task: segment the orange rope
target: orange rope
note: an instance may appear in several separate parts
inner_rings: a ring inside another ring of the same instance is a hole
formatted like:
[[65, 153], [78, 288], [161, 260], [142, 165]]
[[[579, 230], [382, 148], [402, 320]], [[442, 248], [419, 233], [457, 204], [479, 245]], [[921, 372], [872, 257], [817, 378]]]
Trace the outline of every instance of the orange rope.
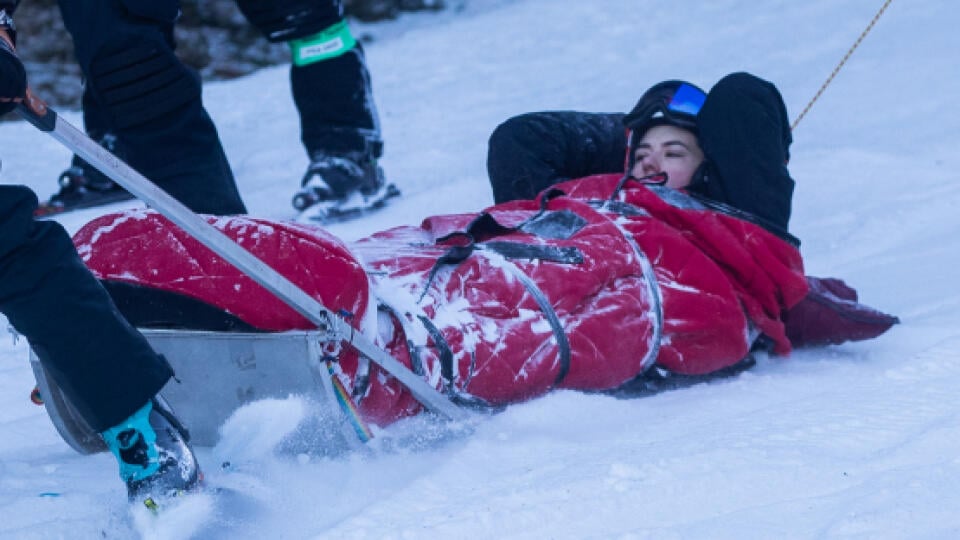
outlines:
[[842, 59], [811, 100], [795, 120], [791, 126], [791, 130], [794, 130], [801, 120], [807, 113], [825, 90], [868, 33], [869, 33], [877, 21], [893, 0], [887, 0], [876, 14], [868, 25]]

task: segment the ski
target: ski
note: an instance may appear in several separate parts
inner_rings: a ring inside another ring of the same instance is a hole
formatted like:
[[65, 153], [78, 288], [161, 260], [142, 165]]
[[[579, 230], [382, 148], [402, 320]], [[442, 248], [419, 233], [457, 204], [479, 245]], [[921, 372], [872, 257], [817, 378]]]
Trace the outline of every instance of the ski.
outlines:
[[303, 211], [296, 217], [297, 222], [328, 225], [358, 218], [383, 208], [393, 199], [402, 195], [399, 189], [393, 182], [384, 185], [372, 195], [364, 196], [358, 193], [344, 201], [335, 201], [319, 202], [309, 189], [302, 190], [294, 196], [294, 206]]
[[67, 205], [50, 201], [40, 203], [34, 212], [34, 218], [47, 218], [68, 213], [79, 210], [103, 206], [114, 203], [133, 200], [134, 196], [122, 189], [116, 189], [104, 192], [98, 192], [97, 196], [88, 198], [83, 201], [77, 202]]
[[204, 537], [215, 531], [229, 538], [231, 530], [238, 530], [257, 517], [275, 492], [260, 479], [248, 474], [232, 471], [225, 463], [221, 471], [215, 471], [212, 477], [206, 478], [197, 490], [156, 498], [152, 497], [131, 503], [130, 513], [134, 526], [143, 537], [170, 538], [183, 538]]

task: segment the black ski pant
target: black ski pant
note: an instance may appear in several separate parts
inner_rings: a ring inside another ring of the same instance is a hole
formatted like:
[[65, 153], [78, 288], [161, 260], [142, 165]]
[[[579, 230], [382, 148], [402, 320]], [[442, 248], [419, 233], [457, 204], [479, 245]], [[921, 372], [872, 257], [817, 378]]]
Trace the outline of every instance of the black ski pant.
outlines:
[[122, 318], [106, 292], [80, 260], [69, 236], [58, 223], [51, 221], [35, 221], [32, 216], [37, 204], [36, 196], [24, 186], [0, 186], [0, 310], [19, 333], [25, 336], [39, 357], [45, 369], [92, 428], [98, 432], [118, 424], [156, 395], [172, 375], [172, 370], [166, 361], [154, 352], [142, 336]]
[[[358, 42], [340, 54], [303, 65], [292, 62], [290, 71], [291, 91], [300, 117], [302, 142], [310, 157], [319, 152], [337, 155], [360, 153], [381, 157], [383, 146], [376, 107], [373, 99], [371, 82], [362, 46]], [[344, 22], [343, 0], [236, 0], [238, 6], [251, 24], [259, 29], [268, 41], [275, 42], [289, 42], [314, 36]]]
[[[698, 117], [699, 141], [705, 155], [705, 162], [688, 188], [691, 192], [749, 214], [756, 221], [778, 235], [787, 231], [794, 185], [786, 166], [792, 141], [784, 101], [773, 84], [746, 73], [734, 73], [723, 78], [711, 89]], [[551, 185], [570, 179], [596, 174], [625, 171], [626, 137], [622, 122], [623, 114], [562, 111], [547, 111], [523, 114], [507, 120], [495, 129], [489, 140], [487, 166], [495, 201], [499, 203], [511, 200], [532, 198]]]
[[373, 97], [370, 77], [361, 44], [357, 43], [354, 48], [343, 55], [304, 66], [291, 65], [290, 75], [291, 89], [300, 118], [302, 144], [310, 157], [319, 152], [337, 155], [360, 153], [378, 158], [382, 156], [383, 144], [377, 111]]
[[[161, 180], [154, 168], [146, 175], [165, 188], [174, 188], [174, 173], [181, 175], [183, 185], [178, 197], [194, 210], [210, 213], [240, 213], [244, 211], [215, 129], [201, 103], [199, 85], [170, 98], [171, 103], [182, 103], [175, 118], [163, 115], [160, 132], [118, 127], [116, 115], [129, 116], [128, 112], [112, 105], [98, 89], [98, 78], [116, 77], [110, 69], [91, 72], [92, 62], [99, 50], [108, 50], [116, 43], [173, 50], [172, 32], [178, 6], [177, 0], [59, 0], [63, 17], [73, 37], [78, 59], [88, 80], [83, 99], [84, 117], [87, 131], [94, 137], [110, 132], [117, 135], [119, 148], [139, 163], [142, 148], [152, 148], [152, 156], [165, 163], [175, 156], [189, 155], [195, 171], [187, 173], [171, 171]], [[339, 56], [301, 66], [290, 64], [291, 91], [301, 120], [301, 140], [309, 157], [319, 152], [339, 155], [358, 152], [380, 158], [383, 148], [380, 126], [362, 46], [358, 44]], [[237, 4], [253, 25], [260, 29], [268, 40], [275, 42], [307, 37], [343, 21], [342, 0], [237, 0]], [[162, 79], [175, 78], [174, 71], [188, 70], [177, 58], [170, 57], [177, 67], [158, 77], [163, 86], [174, 88]], [[209, 189], [201, 190], [197, 183], [207, 176]]]
[[173, 24], [179, 13], [178, 0], [60, 0], [59, 4], [65, 25], [73, 37], [76, 57], [85, 78], [84, 102], [84, 119], [88, 132], [96, 137], [111, 131], [117, 136], [119, 152], [129, 164], [194, 211], [215, 214], [237, 214], [246, 212], [214, 125], [202, 105], [200, 81], [196, 74], [181, 63], [173, 53]]

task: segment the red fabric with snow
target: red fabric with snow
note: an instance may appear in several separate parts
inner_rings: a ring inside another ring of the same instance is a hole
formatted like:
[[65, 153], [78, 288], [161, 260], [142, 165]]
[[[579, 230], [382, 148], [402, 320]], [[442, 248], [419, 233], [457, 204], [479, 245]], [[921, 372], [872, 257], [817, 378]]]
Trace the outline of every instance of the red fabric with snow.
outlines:
[[[347, 246], [320, 229], [241, 217], [210, 220], [331, 309], [355, 313], [354, 324], [437, 388], [497, 405], [539, 396], [553, 388], [600, 390], [615, 388], [656, 364], [679, 373], [703, 375], [743, 360], [760, 332], [772, 339], [779, 354], [791, 350], [779, 315], [807, 294], [799, 251], [756, 225], [706, 209], [684, 208], [667, 202], [647, 186], [629, 184], [615, 196], [618, 205], [599, 205], [613, 195], [619, 176], [604, 175], [558, 185], [568, 195], [537, 201], [517, 201], [488, 208], [484, 213], [430, 217], [420, 225], [387, 230]], [[85, 261], [101, 279], [125, 281], [189, 295], [225, 309], [254, 326], [272, 330], [309, 327], [306, 321], [160, 217], [148, 211], [102, 217], [83, 228], [75, 238]], [[396, 381], [374, 367], [359, 408], [369, 420], [382, 425], [420, 411], [420, 405]], [[360, 365], [355, 355], [345, 355], [339, 365], [341, 379], [351, 391]], [[383, 307], [377, 317], [364, 317], [371, 285]]]
[[[699, 335], [710, 330], [699, 325], [728, 324], [718, 319], [732, 314], [731, 305], [737, 305], [727, 295], [726, 287], [732, 288], [743, 309], [743, 313], [757, 329], [774, 341], [776, 354], [787, 354], [792, 350], [781, 319], [783, 311], [794, 306], [807, 294], [808, 287], [803, 275], [801, 255], [798, 250], [757, 225], [709, 209], [680, 209], [665, 201], [653, 191], [659, 189], [668, 194], [677, 193], [665, 188], [647, 187], [630, 181], [618, 195], [619, 200], [644, 210], [650, 216], [631, 218], [626, 226], [654, 263], [662, 289], [669, 294], [676, 288], [692, 287], [682, 300], [665, 302], [666, 308], [681, 312], [680, 318], [694, 321], [693, 335]], [[558, 185], [568, 196], [581, 199], [604, 200], [611, 195], [621, 175], [598, 175]], [[693, 374], [714, 371], [699, 361], [666, 366], [673, 370]], [[703, 344], [708, 347], [715, 345], [713, 340], [733, 337], [716, 327], [714, 335]], [[713, 300], [715, 312], [701, 302]]]
[[[313, 327], [311, 323], [268, 291], [162, 216], [152, 211], [135, 210], [124, 213], [102, 216], [85, 225], [73, 238], [83, 260], [99, 279], [137, 284], [182, 294], [207, 302], [239, 317], [251, 325], [266, 330], [307, 329]], [[284, 223], [245, 217], [208, 217], [207, 221], [332, 310], [344, 310], [362, 319], [369, 302], [369, 287], [361, 267], [341, 241], [325, 231], [292, 223]]]
[[[628, 381], [650, 365], [654, 322], [646, 278], [627, 239], [615, 224], [580, 201], [562, 197], [549, 203], [548, 212], [568, 211], [583, 219], [583, 225], [570, 238], [545, 239], [524, 231], [475, 232], [472, 239], [476, 249], [461, 262], [440, 265], [431, 279], [436, 263], [451, 247], [469, 245], [468, 239], [456, 233], [478, 218], [479, 214], [430, 217], [419, 227], [398, 227], [352, 245], [354, 252], [363, 259], [380, 298], [390, 304], [407, 329], [402, 339], [393, 339], [387, 349], [396, 356], [405, 356], [407, 339], [414, 342], [426, 372], [442, 376], [440, 340], [452, 351], [453, 384], [458, 391], [497, 405], [538, 396], [555, 387], [589, 390], [610, 389]], [[495, 242], [569, 249], [583, 258], [581, 263], [506, 257], [490, 249]], [[537, 201], [522, 201], [486, 210], [501, 226], [513, 227], [540, 213]], [[534, 297], [537, 290], [554, 312], [569, 343], [569, 366], [564, 375], [559, 343], [541, 306]], [[425, 316], [443, 337], [436, 340], [419, 320]], [[521, 274], [534, 286], [522, 283]]]

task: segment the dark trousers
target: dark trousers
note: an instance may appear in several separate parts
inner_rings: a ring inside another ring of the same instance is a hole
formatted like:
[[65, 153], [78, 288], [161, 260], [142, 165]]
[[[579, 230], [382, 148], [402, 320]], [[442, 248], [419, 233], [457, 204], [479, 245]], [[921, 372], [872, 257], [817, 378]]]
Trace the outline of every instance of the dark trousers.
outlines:
[[[64, 19], [73, 37], [78, 60], [88, 81], [83, 99], [84, 119], [88, 133], [94, 136], [109, 132], [117, 134], [120, 149], [136, 164], [154, 158], [155, 166], [135, 167], [169, 191], [195, 211], [220, 214], [245, 212], [216, 132], [200, 101], [199, 82], [194, 97], [172, 116], [167, 117], [151, 130], [118, 127], [117, 113], [97, 91], [97, 79], [111, 76], [90, 69], [91, 60], [104, 48], [127, 37], [127, 42], [173, 49], [172, 31], [178, 7], [177, 0], [59, 0]], [[371, 83], [360, 43], [340, 56], [302, 66], [291, 65], [290, 77], [292, 94], [300, 117], [302, 142], [309, 156], [319, 152], [338, 154], [356, 152], [381, 157], [383, 144]], [[239, 7], [271, 42], [312, 35], [342, 20], [342, 0], [238, 0]], [[298, 14], [309, 13], [304, 20], [292, 23], [296, 31], [283, 33], [283, 39], [275, 39], [277, 21], [288, 19], [285, 9], [295, 21]], [[167, 170], [163, 167], [173, 156], [191, 156], [192, 170]]]
[[98, 432], [117, 424], [141, 407], [162, 388], [173, 373], [165, 360], [154, 352], [142, 336], [122, 318], [105, 291], [80, 260], [68, 235], [60, 225], [52, 221], [35, 221], [31, 215], [37, 204], [36, 196], [24, 186], [0, 186], [0, 310], [18, 332], [25, 336], [40, 358], [44, 367], [91, 427]]
[[[309, 156], [320, 152], [330, 154], [362, 153], [380, 157], [382, 153], [382, 142], [378, 117], [362, 46], [358, 44], [336, 56], [303, 65], [291, 64], [290, 77], [292, 94], [300, 117], [302, 142]], [[259, 29], [266, 39], [272, 42], [282, 42], [311, 37], [343, 22], [343, 0], [236, 0], [237, 5], [251, 24]]]
[[97, 137], [109, 131], [118, 137], [118, 151], [130, 165], [196, 212], [216, 214], [246, 213], [216, 130], [201, 101], [199, 78], [174, 57], [172, 39], [173, 23], [179, 12], [177, 0], [59, 0], [64, 23], [74, 40], [76, 57], [86, 80], [84, 98], [84, 119], [88, 132]]
[[368, 154], [378, 158], [382, 155], [383, 145], [377, 111], [373, 97], [370, 76], [366, 66], [363, 48], [358, 42], [355, 47], [343, 55], [304, 66], [291, 66], [290, 77], [292, 94], [300, 117], [302, 142], [308, 155], [323, 152], [340, 155], [353, 152]]

